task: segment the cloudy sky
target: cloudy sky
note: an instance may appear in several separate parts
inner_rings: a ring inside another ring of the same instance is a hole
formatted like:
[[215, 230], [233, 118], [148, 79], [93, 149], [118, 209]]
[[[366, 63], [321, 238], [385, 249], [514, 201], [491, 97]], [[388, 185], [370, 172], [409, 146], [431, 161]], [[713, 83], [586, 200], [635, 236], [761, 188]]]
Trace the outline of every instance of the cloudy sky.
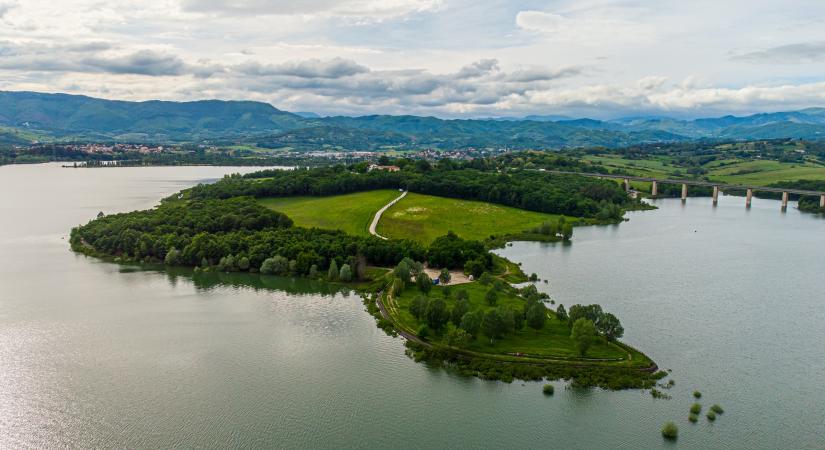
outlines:
[[140, 100], [153, 99], [184, 100], [211, 98], [260, 100], [285, 110], [354, 115], [381, 113], [432, 115], [443, 117], [521, 116], [531, 114], [581, 116], [604, 118], [656, 114], [685, 117], [737, 114], [825, 106], [825, 3], [821, 0], [622, 0], [497, 1], [461, 0], [109, 0], [0, 0], [0, 89], [76, 93], [114, 99]]

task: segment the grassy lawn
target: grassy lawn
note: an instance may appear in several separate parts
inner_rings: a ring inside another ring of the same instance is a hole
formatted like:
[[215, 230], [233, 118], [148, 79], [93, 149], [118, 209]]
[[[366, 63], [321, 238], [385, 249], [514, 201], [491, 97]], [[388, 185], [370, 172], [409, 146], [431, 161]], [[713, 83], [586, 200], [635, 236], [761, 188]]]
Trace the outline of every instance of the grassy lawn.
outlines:
[[428, 244], [434, 239], [451, 231], [466, 239], [483, 240], [492, 235], [503, 235], [519, 233], [539, 225], [548, 220], [557, 220], [559, 216], [529, 211], [484, 202], [461, 200], [410, 193], [406, 197], [384, 213], [377, 229], [378, 233], [389, 238], [409, 238]]
[[298, 226], [341, 230], [354, 235], [368, 235], [368, 228], [376, 212], [399, 195], [397, 190], [376, 190], [365, 192], [325, 197], [289, 197], [260, 199], [261, 204], [271, 209], [286, 213]]
[[803, 179], [820, 180], [825, 180], [825, 167], [810, 163], [788, 163], [766, 160], [744, 161], [712, 169], [708, 175], [712, 180], [735, 184], [743, 184], [766, 185], [782, 181], [791, 181]]
[[[569, 336], [570, 332], [566, 323], [558, 320], [552, 311], [548, 310], [549, 317], [542, 330], [535, 330], [527, 326], [520, 330], [492, 343], [483, 335], [474, 340], [467, 346], [466, 350], [485, 353], [502, 354], [523, 353], [539, 357], [561, 357], [565, 358], [577, 356], [573, 342]], [[409, 307], [414, 297], [421, 293], [415, 287], [409, 287], [396, 297], [392, 313], [399, 326], [409, 331], [415, 332], [423, 322], [419, 322], [409, 311]], [[449, 308], [453, 308], [455, 293], [460, 290], [467, 290], [472, 311], [478, 309], [484, 311], [493, 308], [487, 304], [484, 297], [488, 287], [476, 282], [452, 287], [452, 298], [446, 301]], [[598, 338], [587, 352], [587, 358], [627, 358], [627, 352], [614, 345], [610, 345], [602, 338]], [[520, 312], [523, 310], [524, 300], [510, 292], [500, 292], [497, 305], [511, 308]], [[433, 298], [443, 297], [442, 288], [436, 285], [428, 295]], [[431, 336], [427, 339], [434, 343], [446, 344], [443, 336]]]

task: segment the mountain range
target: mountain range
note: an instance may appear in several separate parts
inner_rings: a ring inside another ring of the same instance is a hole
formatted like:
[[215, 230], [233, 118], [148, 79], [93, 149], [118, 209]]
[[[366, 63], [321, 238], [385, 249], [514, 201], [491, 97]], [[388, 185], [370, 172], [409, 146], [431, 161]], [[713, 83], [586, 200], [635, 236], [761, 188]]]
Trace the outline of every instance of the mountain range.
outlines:
[[86, 96], [29, 92], [0, 92], [0, 144], [23, 144], [39, 140], [145, 142], [161, 143], [198, 142], [247, 144], [268, 148], [290, 148], [300, 150], [314, 150], [328, 148], [348, 150], [407, 149], [435, 148], [447, 150], [469, 148], [548, 149], [566, 147], [597, 146], [615, 147], [644, 143], [685, 141], [705, 139], [732, 140], [794, 138], [801, 139], [819, 139], [825, 137], [825, 108], [813, 108], [795, 111], [684, 120], [663, 117], [647, 118], [627, 118], [607, 121], [584, 118], [574, 119], [556, 115], [539, 115], [519, 118], [471, 119], [450, 119], [405, 115], [386, 115], [322, 117], [311, 112], [289, 113], [262, 102], [209, 100], [186, 102], [155, 101], [135, 102], [99, 99]]

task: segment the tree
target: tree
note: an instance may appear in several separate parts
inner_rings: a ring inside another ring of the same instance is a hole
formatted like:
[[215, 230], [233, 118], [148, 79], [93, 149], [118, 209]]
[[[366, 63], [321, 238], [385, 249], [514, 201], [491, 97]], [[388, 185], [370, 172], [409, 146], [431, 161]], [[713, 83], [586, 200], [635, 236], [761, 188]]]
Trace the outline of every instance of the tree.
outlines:
[[506, 330], [505, 324], [501, 315], [497, 309], [490, 309], [485, 314], [481, 325], [482, 331], [490, 339], [491, 345], [496, 338], [500, 338]]
[[623, 336], [624, 330], [618, 318], [610, 313], [605, 313], [602, 317], [597, 326], [598, 331], [609, 341], [613, 341]]
[[494, 288], [490, 288], [486, 293], [485, 295], [485, 299], [490, 306], [495, 306], [497, 302], [498, 298], [498, 294]]
[[469, 342], [471, 338], [470, 334], [466, 331], [460, 328], [450, 328], [447, 334], [447, 339], [448, 345], [461, 348], [466, 346]]
[[502, 291], [505, 289], [506, 285], [503, 281], [499, 279], [495, 279], [493, 282], [493, 288], [497, 291]]
[[516, 324], [515, 313], [513, 309], [507, 308], [503, 306], [500, 306], [496, 308], [499, 312], [500, 317], [501, 316], [504, 327], [504, 333], [512, 332], [516, 330]]
[[172, 249], [168, 251], [164, 260], [164, 264], [172, 266], [179, 265], [181, 261], [181, 252], [173, 247]]
[[308, 277], [313, 279], [318, 277], [318, 268], [316, 264], [312, 264], [309, 269]]
[[443, 268], [440, 273], [439, 276], [439, 280], [441, 284], [446, 285], [451, 281], [451, 275], [448, 269], [447, 268]]
[[438, 333], [446, 324], [450, 317], [445, 301], [443, 299], [438, 298], [434, 299], [431, 299], [428, 304], [426, 313], [427, 325]]
[[468, 312], [470, 308], [468, 300], [464, 299], [456, 300], [451, 312], [451, 320], [456, 326], [460, 326], [463, 316]]
[[248, 257], [244, 256], [237, 259], [237, 268], [243, 271], [248, 271], [250, 267], [250, 261]]
[[337, 263], [334, 258], [333, 260], [332, 258], [328, 271], [328, 279], [331, 280], [336, 280], [338, 277], [340, 273]]
[[460, 300], [464, 299], [465, 300], [469, 300], [469, 294], [466, 290], [462, 289], [456, 292], [455, 296], [456, 300]]
[[410, 305], [410, 311], [416, 319], [421, 319], [425, 317], [429, 300], [428, 298], [420, 294], [414, 297]]
[[579, 318], [574, 323], [572, 328], [571, 337], [575, 345], [580, 356], [584, 356], [591, 345], [596, 335], [596, 331], [595, 326], [591, 320], [584, 318]]
[[568, 320], [568, 316], [563, 304], [559, 304], [557, 308], [556, 309], [556, 315], [559, 321], [566, 321]]
[[466, 331], [474, 338], [477, 336], [481, 327], [483, 319], [483, 316], [481, 312], [476, 310], [476, 311], [467, 312], [461, 319], [460, 327]]
[[525, 316], [521, 313], [521, 311], [516, 310], [512, 310], [512, 312], [514, 323], [513, 327], [514, 331], [518, 331], [522, 329], [524, 325], [525, 320]]
[[447, 285], [445, 286], [443, 286], [441, 290], [444, 298], [447, 299], [451, 298], [452, 294], [452, 291], [451, 286]]
[[422, 271], [416, 277], [416, 284], [420, 291], [426, 294], [429, 293], [433, 286], [432, 281], [426, 273]]
[[483, 273], [486, 268], [483, 258], [477, 258], [466, 261], [464, 265], [464, 272], [475, 277], [480, 277]]
[[402, 260], [398, 264], [394, 270], [394, 275], [398, 278], [402, 280], [405, 284], [409, 284], [411, 277], [411, 268], [406, 260]]
[[568, 223], [565, 223], [562, 227], [562, 236], [565, 241], [570, 240], [573, 234], [573, 228], [572, 224]]
[[543, 328], [547, 317], [547, 310], [545, 306], [539, 302], [534, 302], [528, 310], [527, 309], [526, 319], [528, 326], [536, 330], [539, 330]]
[[280, 255], [273, 256], [275, 257], [265, 259], [262, 264], [259, 271], [263, 274], [285, 275], [288, 270], [288, 260]]
[[481, 284], [485, 285], [489, 285], [493, 282], [492, 276], [487, 272], [483, 272], [485, 273], [482, 273], [478, 280]]
[[344, 264], [341, 268], [339, 273], [339, 277], [341, 281], [348, 282], [352, 280], [352, 272], [349, 264]]

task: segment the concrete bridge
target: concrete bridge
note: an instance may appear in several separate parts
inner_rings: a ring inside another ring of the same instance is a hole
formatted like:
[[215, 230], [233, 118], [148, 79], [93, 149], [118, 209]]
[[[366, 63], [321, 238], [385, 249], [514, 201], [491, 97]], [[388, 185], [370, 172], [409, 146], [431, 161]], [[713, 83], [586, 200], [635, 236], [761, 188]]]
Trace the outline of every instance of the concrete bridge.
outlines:
[[688, 186], [713, 187], [712, 199], [715, 206], [718, 202], [719, 191], [738, 190], [746, 192], [746, 207], [750, 207], [754, 191], [782, 193], [781, 207], [784, 211], [787, 207], [789, 194], [812, 196], [820, 196], [820, 208], [825, 208], [825, 192], [785, 188], [779, 188], [747, 185], [727, 184], [709, 181], [691, 180], [660, 179], [649, 177], [643, 177], [623, 175], [549, 170], [542, 170], [543, 172], [555, 174], [574, 175], [602, 178], [622, 179], [626, 190], [630, 191], [630, 181], [651, 182], [651, 197], [657, 197], [659, 183], [682, 185], [681, 196], [682, 201], [686, 201], [688, 194]]

